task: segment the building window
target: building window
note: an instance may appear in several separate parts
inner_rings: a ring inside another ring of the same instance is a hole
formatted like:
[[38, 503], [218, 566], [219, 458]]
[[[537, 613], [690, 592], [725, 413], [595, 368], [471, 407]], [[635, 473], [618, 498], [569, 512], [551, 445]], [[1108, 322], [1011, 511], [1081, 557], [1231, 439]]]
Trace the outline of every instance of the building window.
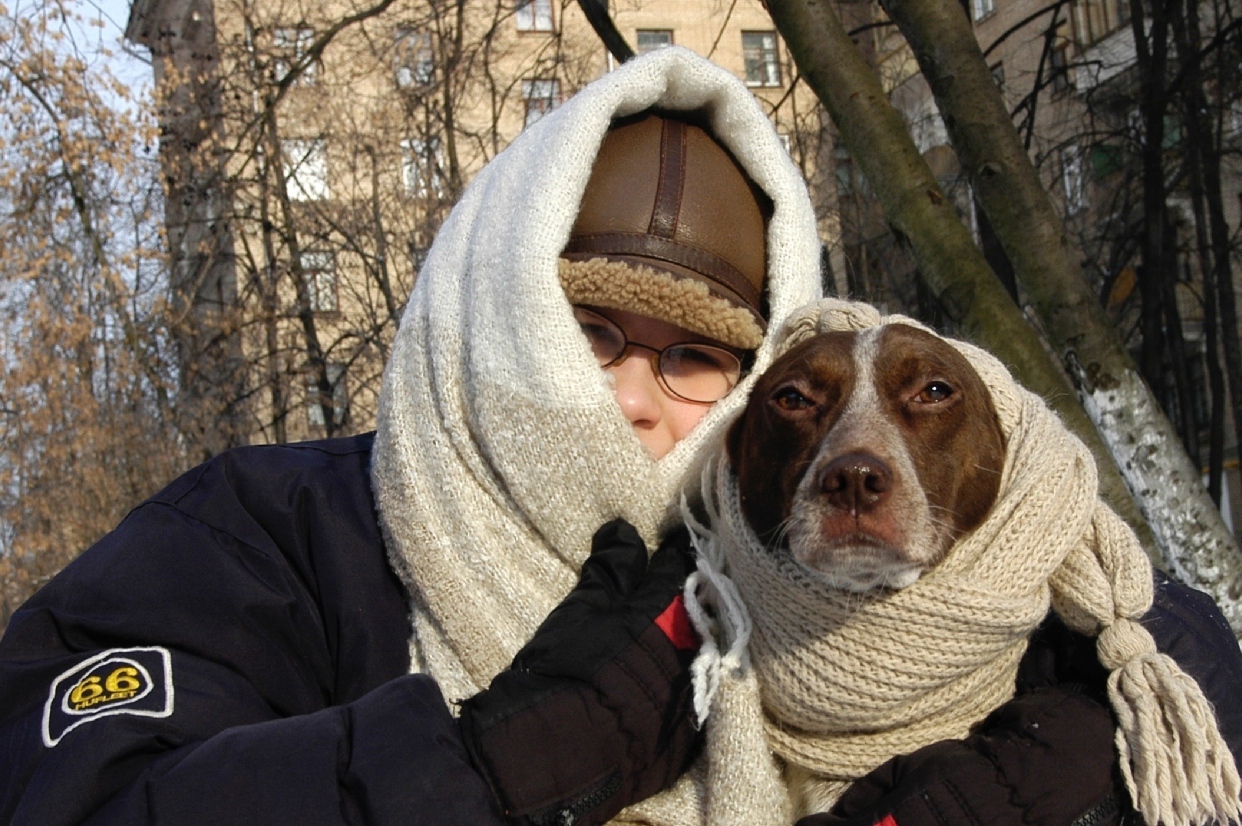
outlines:
[[1005, 90], [1006, 77], [1005, 79], [1005, 68], [1003, 62], [999, 62], [990, 67], [990, 72], [994, 82], [998, 89], [1003, 93]]
[[[306, 26], [276, 27], [273, 31], [274, 58], [273, 65], [276, 80], [280, 81], [303, 62], [309, 54], [315, 38], [314, 30]], [[318, 68], [316, 63], [312, 62], [303, 67], [294, 81], [295, 85], [311, 85], [317, 81]]]
[[1069, 45], [1066, 41], [1054, 46], [1050, 55], [1050, 78], [1053, 91], [1059, 93], [1068, 90], [1070, 86], [1068, 52], [1069, 54]]
[[426, 261], [429, 248], [421, 239], [415, 237], [408, 240], [406, 249], [410, 259], [412, 269], [416, 274], [420, 272]]
[[1242, 98], [1235, 98], [1229, 105], [1229, 113], [1228, 117], [1229, 131], [1233, 134], [1242, 134]]
[[995, 9], [994, 0], [971, 0], [972, 20], [978, 21], [993, 13]]
[[553, 31], [552, 0], [518, 0], [515, 17], [516, 21], [516, 26], [519, 31]]
[[834, 168], [838, 199], [843, 199], [852, 195], [857, 191], [856, 171], [850, 154], [847, 147], [842, 144], [837, 144], [834, 148]]
[[432, 85], [435, 80], [435, 62], [431, 32], [402, 28], [397, 30], [395, 37], [394, 68], [396, 85], [403, 89], [416, 89]]
[[776, 35], [774, 31], [753, 31], [751, 32], [742, 32], [742, 42], [746, 81], [747, 85], [771, 87], [781, 85], [781, 79], [777, 52]]
[[[348, 402], [345, 375], [345, 365], [340, 363], [328, 363], [326, 367], [327, 376], [331, 389], [334, 424], [341, 425], [345, 420]], [[312, 426], [325, 427], [325, 421], [317, 377], [308, 377], [306, 391], [308, 424]]]
[[1070, 146], [1061, 150], [1060, 155], [1062, 171], [1062, 181], [1065, 197], [1067, 214], [1074, 214], [1086, 208], [1086, 181], [1084, 175], [1083, 163], [1081, 149], [1077, 146]]
[[312, 311], [319, 313], [335, 312], [339, 310], [337, 278], [334, 255], [331, 251], [317, 250], [307, 250], [300, 253], [301, 266], [307, 289], [310, 307]]
[[560, 89], [559, 80], [553, 79], [532, 79], [522, 81], [522, 93], [525, 105], [524, 128], [528, 128], [558, 106], [560, 102]]
[[402, 141], [402, 173], [404, 190], [407, 196], [418, 198], [439, 198], [444, 196], [444, 162], [442, 146], [438, 135], [426, 139], [418, 138], [410, 138]]
[[1080, 45], [1089, 46], [1101, 40], [1119, 28], [1129, 23], [1129, 0], [1075, 0], [1072, 10], [1072, 16], [1075, 38]]
[[284, 163], [284, 171], [288, 194], [292, 200], [299, 201], [323, 200], [329, 197], [326, 141], [321, 138], [316, 139], [291, 139], [283, 141]]
[[644, 54], [673, 44], [673, 31], [665, 29], [638, 29], [636, 33], [636, 49], [638, 54]]

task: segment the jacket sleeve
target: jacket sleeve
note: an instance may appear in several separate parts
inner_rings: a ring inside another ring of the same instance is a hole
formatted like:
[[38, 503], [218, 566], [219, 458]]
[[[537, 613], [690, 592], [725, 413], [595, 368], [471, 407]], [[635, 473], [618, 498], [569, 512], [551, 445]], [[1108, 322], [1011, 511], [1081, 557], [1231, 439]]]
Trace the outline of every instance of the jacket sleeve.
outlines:
[[[311, 570], [333, 558], [308, 547], [323, 538], [310, 527], [299, 540], [273, 538], [319, 504], [303, 485], [269, 491], [289, 518], [241, 512], [238, 491], [249, 482], [230, 479], [230, 461], [215, 460], [133, 512], [119, 527], [80, 557], [14, 615], [0, 647], [0, 822], [19, 824], [192, 824], [258, 822], [272, 825], [500, 823], [490, 792], [469, 762], [453, 720], [433, 680], [392, 667], [390, 654], [363, 656], [347, 638], [375, 625], [364, 616], [377, 609], [359, 594], [341, 604], [330, 570]], [[368, 564], [384, 565], [382, 549], [371, 549]], [[393, 634], [409, 634], [402, 616]], [[390, 653], [393, 645], [377, 640], [374, 647]], [[355, 506], [344, 494], [338, 507]]]
[[1242, 768], [1242, 647], [1216, 603], [1206, 594], [1176, 582], [1157, 570], [1154, 604], [1142, 622], [1152, 634], [1160, 650], [1172, 656], [1186, 672], [1196, 679], [1216, 711], [1218, 726], [1238, 765]]

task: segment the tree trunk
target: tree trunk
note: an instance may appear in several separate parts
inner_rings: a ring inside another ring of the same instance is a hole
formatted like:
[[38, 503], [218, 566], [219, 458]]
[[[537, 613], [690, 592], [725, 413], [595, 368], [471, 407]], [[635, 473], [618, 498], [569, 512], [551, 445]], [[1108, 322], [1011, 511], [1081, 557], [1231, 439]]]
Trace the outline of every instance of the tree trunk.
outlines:
[[[1196, 153], [1187, 153], [1187, 177], [1195, 225], [1196, 250], [1203, 279], [1203, 302], [1205, 346], [1204, 357], [1209, 384], [1211, 410], [1209, 421], [1208, 458], [1208, 492], [1218, 508], [1222, 506], [1223, 445], [1225, 388], [1218, 350], [1218, 317], [1214, 268], [1208, 237], [1200, 167]], [[1193, 142], [1194, 134], [1192, 129], [1187, 135]], [[1187, 118], [1188, 128], [1193, 121]]]
[[1215, 287], [1214, 301], [1218, 301], [1220, 340], [1223, 349], [1237, 445], [1242, 446], [1242, 346], [1239, 342], [1237, 315], [1233, 284], [1230, 230], [1225, 214], [1222, 189], [1220, 120], [1223, 114], [1218, 103], [1213, 123], [1205, 123], [1205, 113], [1210, 112], [1201, 63], [1201, 52], [1191, 44], [1200, 43], [1199, 3], [1187, 2], [1184, 9], [1184, 20], [1175, 21], [1177, 37], [1185, 44], [1178, 51], [1186, 54], [1183, 85], [1186, 102], [1182, 109], [1186, 112], [1188, 159], [1192, 156], [1201, 177], [1203, 198], [1207, 208], [1208, 228], [1212, 267], [1211, 279], [1205, 269], [1205, 291], [1210, 283]]
[[[880, 202], [896, 237], [910, 252], [926, 284], [964, 334], [999, 357], [1028, 388], [1044, 397], [1096, 455], [1103, 496], [1139, 533], [1150, 553], [1152, 536], [1090, 419], [1074, 400], [1073, 391], [1039, 337], [991, 270], [911, 139], [901, 117], [890, 104], [875, 73], [858, 52], [828, 0], [769, 0], [768, 7], [803, 77], [825, 105]], [[1125, 412], [1126, 396], [1119, 392], [1104, 400]], [[995, 86], [987, 73], [987, 82], [995, 95]]]
[[1177, 577], [1211, 592], [1224, 607], [1235, 630], [1242, 633], [1242, 605], [1234, 605], [1242, 589], [1242, 554], [1201, 483], [1198, 469], [1189, 461], [1175, 431], [1139, 375], [1081, 273], [1075, 252], [1014, 128], [961, 5], [953, 0], [888, 0], [887, 10], [907, 38], [935, 95], [955, 149], [1054, 348], [1076, 384], [1081, 401], [1091, 415], [1158, 540], [1164, 562]]
[[1164, 124], [1166, 107], [1165, 78], [1168, 57], [1166, 0], [1152, 0], [1151, 28], [1144, 32], [1146, 17], [1142, 12], [1132, 19], [1140, 78], [1139, 112], [1143, 131], [1140, 154], [1143, 205], [1138, 282], [1141, 301], [1140, 316], [1141, 344], [1139, 367], [1158, 400], [1167, 406], [1168, 394], [1164, 380], [1165, 328], [1163, 322], [1164, 282], [1167, 276], [1165, 233], [1167, 206], [1163, 151], [1165, 133]]

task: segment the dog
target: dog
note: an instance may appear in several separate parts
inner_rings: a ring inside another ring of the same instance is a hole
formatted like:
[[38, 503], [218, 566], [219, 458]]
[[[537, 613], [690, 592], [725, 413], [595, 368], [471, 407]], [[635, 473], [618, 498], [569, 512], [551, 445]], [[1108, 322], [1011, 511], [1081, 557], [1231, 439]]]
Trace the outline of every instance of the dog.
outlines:
[[[695, 525], [701, 572], [730, 598], [713, 600], [728, 635], [732, 667], [711, 672], [725, 657], [704, 660], [704, 694], [715, 691], [718, 737], [707, 742], [722, 813], [744, 802], [729, 790], [744, 786], [766, 812], [788, 802], [794, 817], [829, 811], [851, 784], [890, 758], [966, 732], [1011, 698], [1025, 642], [1051, 607], [1072, 630], [1095, 637], [1099, 661], [1109, 672], [1109, 702], [1116, 714], [1114, 741], [1136, 807], [1152, 824], [1190, 799], [1203, 811], [1185, 822], [1237, 819], [1237, 795], [1196, 790], [1237, 788], [1236, 769], [1199, 685], [1164, 654], [1139, 620], [1152, 603], [1139, 578], [1151, 578], [1150, 564], [1135, 534], [1099, 498], [1091, 454], [1038, 398], [1021, 388], [994, 358], [863, 306], [828, 300], [789, 322], [791, 347], [756, 380], [746, 407], [725, 438], [728, 468], [704, 472], [704, 503], [714, 527]], [[1185, 754], [1175, 746], [1203, 735], [1222, 745]], [[830, 326], [855, 330], [802, 337]], [[766, 765], [755, 755], [765, 747], [776, 762]]]
[[764, 544], [793, 558], [831, 586], [855, 592], [908, 587], [940, 561], [957, 538], [980, 524], [996, 499], [1006, 448], [996, 413], [984, 383], [965, 357], [942, 339], [911, 326], [889, 325], [856, 332], [826, 332], [799, 344], [777, 360], [757, 382], [744, 413], [728, 432], [726, 449], [737, 478], [742, 513]]
[[[741, 514], [770, 553], [786, 553], [830, 587], [856, 593], [907, 588], [943, 559], [957, 538], [981, 524], [997, 498], [1006, 446], [996, 411], [983, 381], [965, 357], [944, 340], [909, 325], [888, 325], [855, 332], [825, 332], [797, 345], [775, 361], [755, 385], [746, 408], [726, 436], [726, 453], [736, 476]], [[790, 764], [783, 770], [797, 813], [826, 812], [835, 798], [810, 770]]]

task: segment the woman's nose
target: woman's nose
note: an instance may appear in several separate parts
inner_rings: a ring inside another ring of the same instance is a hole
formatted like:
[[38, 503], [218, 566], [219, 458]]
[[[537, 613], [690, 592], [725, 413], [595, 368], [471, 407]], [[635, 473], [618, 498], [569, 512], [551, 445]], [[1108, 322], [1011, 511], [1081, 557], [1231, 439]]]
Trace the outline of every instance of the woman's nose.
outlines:
[[637, 428], [647, 428], [656, 426], [662, 418], [662, 401], [664, 394], [650, 361], [644, 354], [631, 352], [626, 358], [608, 368], [614, 379], [614, 390], [616, 398], [627, 420]]

